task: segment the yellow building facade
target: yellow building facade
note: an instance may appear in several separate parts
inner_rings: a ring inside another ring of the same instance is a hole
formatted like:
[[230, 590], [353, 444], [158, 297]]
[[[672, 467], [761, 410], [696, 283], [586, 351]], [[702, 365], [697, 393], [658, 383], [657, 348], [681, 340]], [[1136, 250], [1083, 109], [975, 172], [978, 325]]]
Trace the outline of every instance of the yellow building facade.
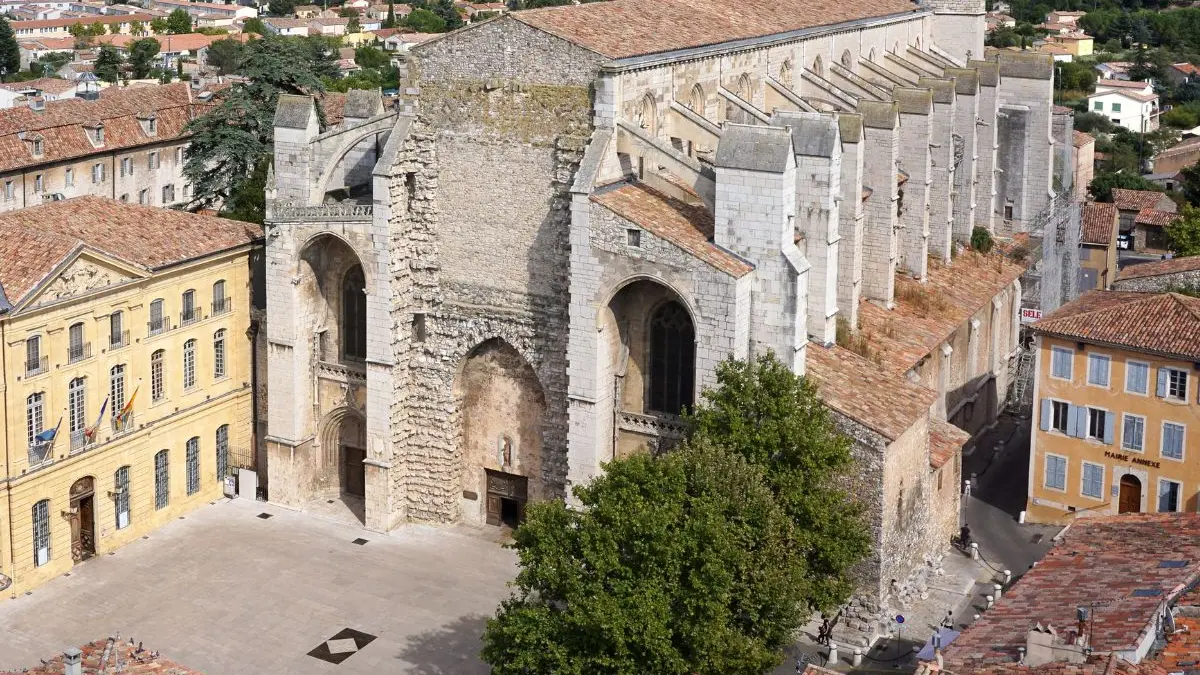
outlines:
[[1067, 522], [1074, 518], [1131, 512], [1200, 511], [1200, 397], [1200, 343], [1192, 337], [1200, 334], [1200, 299], [1179, 295], [1094, 291], [1052, 313], [1033, 327], [1038, 334], [1034, 421], [1032, 426], [1027, 517], [1031, 522]]
[[234, 467], [252, 463], [253, 392], [250, 332], [251, 253], [260, 235], [256, 226], [187, 213], [140, 207], [100, 198], [78, 198], [0, 216], [0, 261], [0, 340], [3, 374], [0, 389], [3, 400], [4, 482], [0, 496], [0, 581], [10, 584], [3, 598], [29, 591], [90, 558], [111, 551], [223, 494], [223, 479]]

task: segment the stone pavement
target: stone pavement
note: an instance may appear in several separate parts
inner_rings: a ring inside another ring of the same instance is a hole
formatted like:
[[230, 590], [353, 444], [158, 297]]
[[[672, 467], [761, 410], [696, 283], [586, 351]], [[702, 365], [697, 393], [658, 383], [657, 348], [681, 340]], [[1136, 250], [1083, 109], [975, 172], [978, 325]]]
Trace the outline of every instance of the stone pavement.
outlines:
[[[70, 648], [119, 632], [207, 675], [286, 674], [304, 675], [406, 673], [421, 675], [484, 675], [489, 671], [478, 658], [482, 630], [516, 572], [515, 555], [471, 531], [410, 525], [385, 535], [242, 499], [207, 506], [114, 553], [77, 566], [70, 576], [59, 578], [28, 595], [0, 602], [0, 670], [33, 666]], [[311, 651], [342, 662], [338, 665], [307, 655]]]

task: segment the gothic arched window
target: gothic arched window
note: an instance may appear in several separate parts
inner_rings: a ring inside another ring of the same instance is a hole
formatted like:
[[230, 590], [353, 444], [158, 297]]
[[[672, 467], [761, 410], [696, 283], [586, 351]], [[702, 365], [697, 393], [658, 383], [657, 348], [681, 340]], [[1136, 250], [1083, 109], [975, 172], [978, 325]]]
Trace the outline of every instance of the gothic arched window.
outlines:
[[703, 115], [705, 111], [706, 96], [703, 87], [699, 84], [695, 84], [690, 93], [689, 107], [696, 113]]
[[657, 106], [652, 94], [647, 93], [641, 101], [639, 113], [641, 127], [651, 135], [657, 134]]
[[355, 265], [345, 275], [342, 285], [342, 349], [344, 358], [364, 359], [366, 355], [366, 338], [367, 314], [364, 271], [360, 265]]
[[790, 60], [786, 60], [780, 67], [779, 76], [779, 81], [789, 88], [794, 88], [794, 84], [792, 80], [792, 68]]
[[679, 302], [671, 301], [660, 306], [650, 318], [649, 371], [647, 403], [649, 410], [672, 414], [680, 414], [684, 408], [691, 406], [694, 386], [694, 328], [689, 314]]
[[819, 76], [824, 77], [824, 71], [823, 62], [820, 56], [817, 56], [814, 60], [812, 68], [813, 73]]
[[747, 102], [752, 102], [753, 98], [753, 84], [748, 74], [742, 74], [737, 83], [736, 95], [743, 100]]

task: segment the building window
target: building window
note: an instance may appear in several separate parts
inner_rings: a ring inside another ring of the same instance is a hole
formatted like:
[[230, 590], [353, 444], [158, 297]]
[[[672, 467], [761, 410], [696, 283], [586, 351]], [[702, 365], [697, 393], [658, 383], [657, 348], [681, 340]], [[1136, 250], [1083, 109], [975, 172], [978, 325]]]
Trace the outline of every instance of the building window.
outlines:
[[641, 247], [641, 230], [635, 229], [627, 229], [627, 245], [631, 247]]
[[1088, 415], [1088, 432], [1087, 437], [1096, 440], [1100, 440], [1106, 443], [1111, 443], [1112, 431], [1111, 415], [1105, 410], [1087, 407]]
[[186, 442], [186, 464], [185, 462], [186, 473], [187, 493], [189, 496], [198, 492], [200, 488], [199, 469], [199, 437], [193, 437]]
[[105, 135], [104, 128], [101, 124], [93, 129], [93, 140], [96, 145], [103, 145], [105, 141]]
[[5, 180], [5, 200], [13, 200], [15, 197], [15, 186], [13, 180]]
[[342, 289], [342, 348], [344, 357], [350, 359], [364, 359], [366, 355], [366, 338], [367, 316], [365, 282], [364, 273], [361, 265], [355, 265], [347, 273], [343, 280]]
[[226, 376], [226, 344], [225, 337], [226, 333], [225, 329], [221, 329], [215, 332], [213, 345], [214, 355], [214, 378], [219, 379]]
[[1127, 393], [1134, 393], [1144, 395], [1148, 393], [1149, 364], [1144, 362], [1132, 361], [1126, 361], [1126, 382], [1125, 387]]
[[1103, 111], [1103, 102], [1099, 100], [1093, 102], [1093, 111]]
[[175, 200], [175, 189], [173, 184], [168, 184], [162, 187], [162, 204], [172, 204]]
[[34, 182], [34, 193], [40, 193], [44, 191], [44, 180], [42, 174], [36, 174]]
[[1121, 112], [1122, 108], [1122, 104], [1118, 102], [1113, 102], [1111, 105], [1111, 112], [1116, 113]]
[[1107, 388], [1109, 385], [1111, 360], [1108, 356], [1097, 354], [1088, 354], [1088, 384]]
[[181, 301], [182, 306], [181, 315], [181, 325], [187, 325], [199, 320], [200, 315], [197, 309], [194, 290], [188, 290], [183, 293]]
[[157, 129], [157, 121], [155, 117], [150, 117], [147, 121], [147, 133], [150, 135], [156, 135]]
[[186, 341], [183, 347], [183, 387], [185, 390], [190, 389], [195, 386], [195, 353], [196, 339], [191, 339]]
[[149, 200], [148, 195], [149, 189], [141, 189], [138, 194], [138, 203], [141, 205], [147, 205]]
[[1179, 497], [1181, 490], [1181, 485], [1177, 482], [1165, 479], [1160, 479], [1158, 483], [1158, 512], [1175, 512], [1179, 511], [1180, 501]]
[[175, 149], [176, 163], [182, 165], [185, 160], [184, 151], [184, 147], [178, 147]]
[[229, 473], [229, 466], [228, 425], [221, 425], [216, 431], [215, 439], [217, 480], [222, 481]]
[[95, 163], [92, 168], [92, 183], [100, 183], [105, 181], [105, 165], [101, 163]]
[[650, 324], [649, 362], [650, 368], [648, 406], [650, 410], [671, 414], [680, 414], [684, 408], [691, 407], [694, 385], [694, 330], [691, 319], [684, 307], [676, 301], [670, 301], [658, 308], [651, 317]]
[[1045, 487], [1056, 490], [1065, 491], [1066, 482], [1067, 462], [1066, 458], [1062, 456], [1047, 454], [1045, 462], [1045, 474], [1044, 481]]
[[159, 168], [159, 156], [157, 152], [149, 152], [148, 155], [148, 168], [152, 170]]
[[81, 378], [76, 378], [70, 381], [68, 389], [68, 405], [69, 431], [73, 434], [84, 431], [86, 424], [85, 380]]
[[121, 159], [119, 172], [121, 177], [129, 175], [133, 175], [133, 165], [132, 158], [127, 157]]
[[230, 308], [226, 294], [226, 285], [224, 280], [219, 280], [213, 284], [212, 291], [212, 312], [213, 316], [227, 312]]
[[124, 364], [116, 364], [110, 370], [110, 408], [112, 416], [116, 418], [125, 404], [125, 376], [126, 368]]
[[33, 142], [33, 155], [36, 157], [41, 157], [44, 153], [44, 141], [41, 139], [35, 139]]
[[32, 336], [26, 340], [26, 377], [34, 376], [43, 372], [47, 369], [41, 353], [41, 340], [40, 336]]
[[26, 403], [27, 425], [27, 436], [28, 446], [30, 451], [41, 444], [37, 437], [44, 430], [44, 393], [40, 392], [35, 392], [27, 397]]
[[164, 395], [164, 380], [163, 376], [164, 358], [165, 354], [164, 350], [157, 350], [152, 354], [151, 361], [151, 393], [152, 401], [161, 401]]
[[69, 355], [68, 362], [74, 363], [83, 359], [88, 355], [84, 339], [84, 326], [82, 322], [77, 322], [69, 327], [68, 337], [69, 337]]
[[123, 327], [123, 313], [120, 311], [114, 311], [110, 316], [110, 349], [116, 349], [126, 345], [126, 339]]
[[150, 303], [150, 316], [148, 328], [150, 335], [155, 335], [166, 330], [166, 325], [163, 312], [163, 299], [156, 299]]
[[169, 461], [168, 450], [165, 449], [158, 452], [155, 456], [154, 462], [155, 472], [155, 510], [165, 508], [169, 503]]
[[1051, 360], [1051, 377], [1058, 379], [1072, 380], [1072, 369], [1072, 364], [1074, 352], [1072, 350], [1060, 347], [1052, 347]]
[[1188, 372], [1184, 370], [1164, 367], [1158, 369], [1157, 393], [1158, 397], [1183, 401], [1187, 399]]
[[124, 193], [120, 195], [119, 200], [120, 201], [124, 203], [128, 203], [129, 199], [129, 197], [128, 193]]
[[129, 466], [123, 466], [116, 471], [114, 477], [115, 508], [116, 528], [120, 530], [128, 526], [130, 518], [130, 499]]
[[1051, 428], [1062, 433], [1068, 433], [1068, 423], [1070, 406], [1068, 403], [1060, 401], [1051, 401], [1051, 413], [1052, 417], [1051, 424]]
[[49, 499], [38, 501], [32, 508], [32, 518], [34, 561], [35, 568], [47, 564], [51, 557], [51, 550], [49, 512]]
[[64, 181], [66, 187], [74, 187], [74, 174], [72, 168], [67, 168], [64, 172]]
[[1184, 456], [1184, 446], [1185, 426], [1169, 422], [1163, 422], [1162, 444], [1161, 453], [1163, 457], [1176, 460], [1182, 460]]
[[1123, 416], [1122, 445], [1122, 449], [1138, 452], [1143, 452], [1144, 448], [1145, 422], [1145, 418], [1140, 416], [1125, 413]]
[[1099, 499], [1103, 497], [1103, 488], [1104, 466], [1086, 461], [1082, 463], [1082, 479], [1081, 494], [1084, 496]]

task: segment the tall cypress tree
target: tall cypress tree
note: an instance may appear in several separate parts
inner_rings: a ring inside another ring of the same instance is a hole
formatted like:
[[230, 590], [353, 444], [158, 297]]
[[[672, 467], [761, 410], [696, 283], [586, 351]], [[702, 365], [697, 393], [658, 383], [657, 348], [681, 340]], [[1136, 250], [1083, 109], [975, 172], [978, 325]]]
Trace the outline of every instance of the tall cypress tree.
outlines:
[[0, 70], [5, 77], [17, 73], [20, 69], [20, 54], [14, 31], [6, 19], [0, 16]]
[[396, 22], [394, 0], [388, 0], [388, 11], [386, 19], [383, 24], [383, 28], [396, 28]]

